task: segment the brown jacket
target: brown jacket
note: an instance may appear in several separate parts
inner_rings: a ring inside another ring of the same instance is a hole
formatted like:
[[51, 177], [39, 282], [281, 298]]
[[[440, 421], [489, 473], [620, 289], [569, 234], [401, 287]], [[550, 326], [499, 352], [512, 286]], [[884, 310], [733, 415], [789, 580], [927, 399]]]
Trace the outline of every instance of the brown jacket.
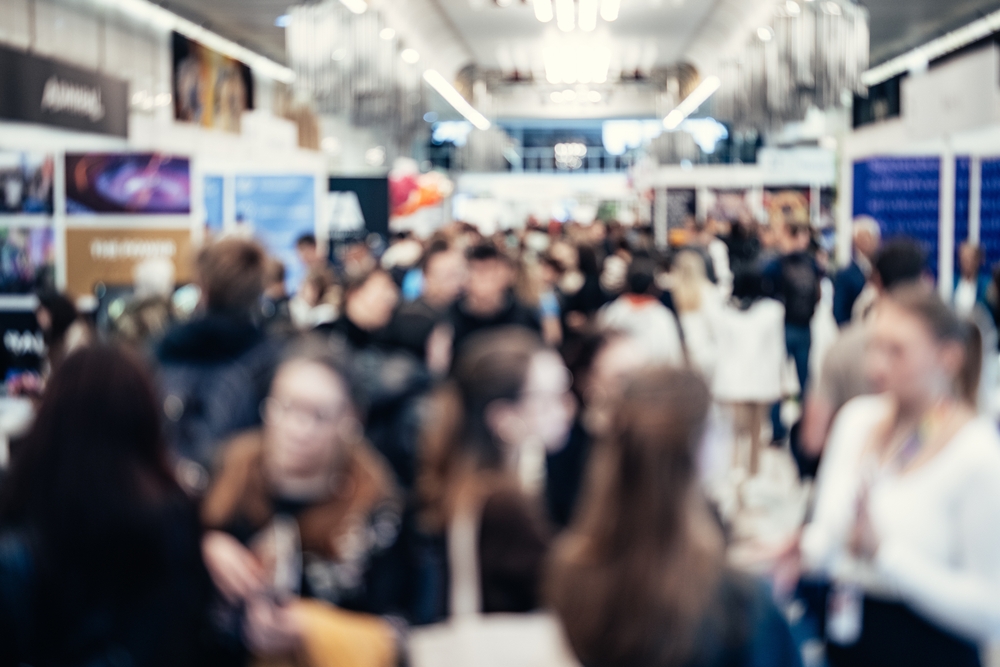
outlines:
[[[387, 466], [378, 454], [365, 444], [357, 444], [350, 453], [345, 478], [337, 490], [326, 499], [305, 508], [296, 515], [303, 551], [335, 562], [349, 555], [342, 553], [345, 541], [353, 530], [364, 524], [373, 512], [385, 504], [398, 504], [398, 494]], [[262, 433], [256, 430], [239, 435], [224, 448], [220, 467], [202, 505], [202, 518], [206, 528], [230, 531], [237, 524], [255, 531], [263, 528], [274, 518], [275, 509], [264, 468]]]

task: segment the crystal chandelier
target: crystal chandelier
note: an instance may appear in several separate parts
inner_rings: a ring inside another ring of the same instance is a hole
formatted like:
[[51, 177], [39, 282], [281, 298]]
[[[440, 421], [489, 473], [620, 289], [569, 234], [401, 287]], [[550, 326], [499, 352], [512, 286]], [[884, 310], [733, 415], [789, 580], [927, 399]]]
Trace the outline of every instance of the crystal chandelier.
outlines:
[[404, 144], [421, 126], [423, 109], [422, 88], [422, 68], [417, 66], [420, 56], [413, 48], [404, 48], [393, 29], [386, 27], [376, 12], [364, 11], [367, 5], [361, 0], [326, 0], [318, 3], [295, 6], [289, 9], [286, 37], [289, 64], [296, 74], [295, 89], [300, 98], [314, 101], [319, 112], [325, 114], [345, 114], [357, 126], [380, 127]]
[[869, 27], [867, 10], [848, 0], [787, 0], [776, 7], [771, 24], [759, 27], [736, 57], [723, 62], [720, 69], [721, 88], [714, 98], [713, 113], [717, 118], [730, 122], [736, 130], [773, 128], [785, 122], [801, 120], [809, 107], [824, 109], [850, 105], [853, 94], [868, 94], [860, 77], [869, 65]]

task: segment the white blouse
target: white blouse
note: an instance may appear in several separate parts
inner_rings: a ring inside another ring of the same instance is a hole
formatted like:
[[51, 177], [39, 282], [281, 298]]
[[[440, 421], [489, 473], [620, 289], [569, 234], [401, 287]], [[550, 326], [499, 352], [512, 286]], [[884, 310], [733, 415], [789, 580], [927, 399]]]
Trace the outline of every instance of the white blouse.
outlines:
[[715, 328], [717, 357], [712, 381], [713, 394], [719, 402], [749, 402], [770, 403], [779, 400], [782, 394], [782, 370], [787, 354], [784, 335], [784, 306], [774, 299], [761, 299], [744, 311], [728, 305], [719, 308]]
[[859, 563], [846, 549], [856, 518], [865, 462], [874, 429], [888, 417], [891, 404], [884, 396], [864, 396], [848, 402], [836, 417], [819, 474], [814, 517], [803, 533], [801, 545], [805, 565], [838, 581], [854, 581], [873, 593], [897, 598], [943, 627], [979, 642], [1000, 637], [1000, 437], [994, 424], [980, 417], [965, 425], [935, 457], [910, 472], [880, 475], [870, 486], [867, 510], [880, 544], [873, 563]]

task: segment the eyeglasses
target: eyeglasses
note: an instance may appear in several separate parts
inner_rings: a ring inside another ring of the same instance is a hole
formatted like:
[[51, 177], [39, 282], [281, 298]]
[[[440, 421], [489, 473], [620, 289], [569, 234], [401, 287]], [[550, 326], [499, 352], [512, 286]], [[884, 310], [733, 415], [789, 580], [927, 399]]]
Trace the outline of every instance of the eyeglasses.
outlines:
[[273, 424], [282, 420], [296, 419], [306, 423], [310, 428], [328, 427], [336, 424], [344, 412], [344, 406], [342, 405], [334, 409], [325, 409], [291, 400], [274, 397], [269, 397], [263, 401], [261, 408], [261, 415], [265, 422]]

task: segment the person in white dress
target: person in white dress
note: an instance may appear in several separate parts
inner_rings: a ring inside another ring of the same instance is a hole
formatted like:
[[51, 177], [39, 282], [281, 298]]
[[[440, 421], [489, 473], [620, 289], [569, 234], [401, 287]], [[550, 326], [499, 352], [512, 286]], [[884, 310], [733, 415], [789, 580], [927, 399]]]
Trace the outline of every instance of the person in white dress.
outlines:
[[828, 658], [831, 665], [979, 665], [979, 647], [1000, 636], [1000, 440], [995, 423], [975, 415], [981, 347], [977, 329], [959, 318], [927, 285], [916, 284], [899, 288], [881, 300], [876, 311], [867, 360], [869, 375], [879, 395], [854, 398], [837, 415], [819, 472], [815, 511], [800, 540], [800, 560], [806, 571], [832, 582], [827, 618]]
[[[784, 343], [784, 307], [779, 301], [761, 296], [759, 274], [740, 274], [735, 281], [733, 300], [719, 310], [716, 328], [716, 348], [718, 352], [712, 386], [714, 399], [731, 411], [734, 428], [734, 463], [741, 468], [745, 459], [751, 476], [757, 474], [759, 454], [763, 438], [762, 430], [770, 407], [782, 397], [782, 369], [787, 355]], [[744, 455], [749, 446], [749, 456]]]

